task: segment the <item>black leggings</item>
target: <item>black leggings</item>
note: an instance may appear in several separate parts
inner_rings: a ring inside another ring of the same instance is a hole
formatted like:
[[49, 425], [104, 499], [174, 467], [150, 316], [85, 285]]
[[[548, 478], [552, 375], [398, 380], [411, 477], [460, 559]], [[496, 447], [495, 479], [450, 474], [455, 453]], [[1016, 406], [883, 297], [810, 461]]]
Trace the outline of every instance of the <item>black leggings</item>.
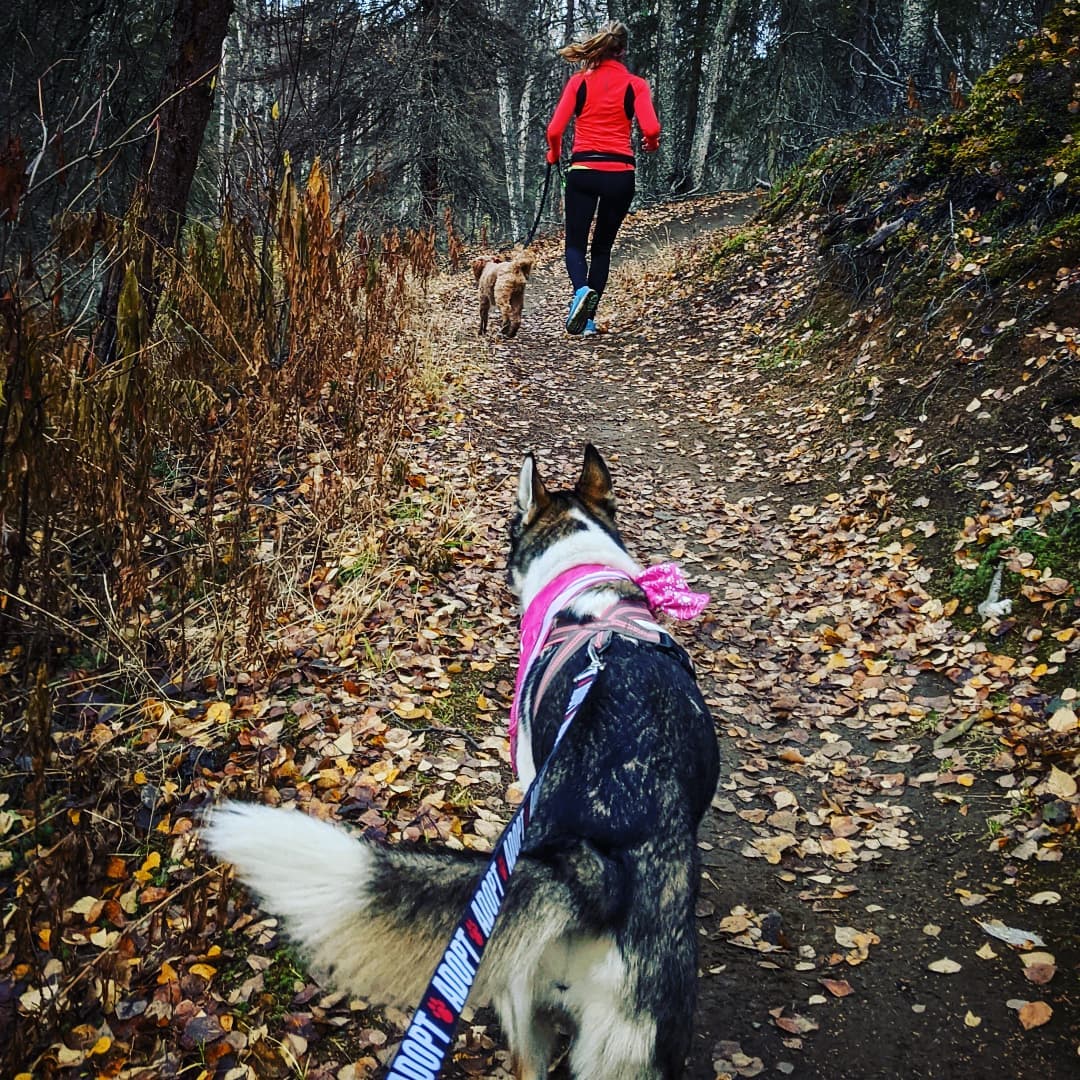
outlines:
[[[630, 207], [635, 191], [635, 174], [634, 170], [616, 171], [583, 168], [573, 168], [567, 171], [565, 191], [566, 234], [565, 243], [565, 258], [567, 270], [575, 291], [586, 285], [602, 295], [608, 279], [611, 251], [618, 231]], [[595, 215], [596, 222], [588, 261], [586, 255], [589, 229]]]

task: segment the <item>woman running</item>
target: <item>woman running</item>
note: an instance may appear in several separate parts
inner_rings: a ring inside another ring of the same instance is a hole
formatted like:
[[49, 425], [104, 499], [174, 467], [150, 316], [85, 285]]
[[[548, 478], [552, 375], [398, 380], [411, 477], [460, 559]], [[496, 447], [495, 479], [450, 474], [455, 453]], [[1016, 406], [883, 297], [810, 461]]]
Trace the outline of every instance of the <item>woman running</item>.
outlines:
[[[614, 21], [586, 40], [569, 44], [558, 52], [566, 60], [581, 67], [567, 82], [547, 129], [547, 164], [556, 164], [560, 159], [562, 137], [571, 119], [575, 121], [572, 155], [565, 186], [565, 260], [573, 291], [565, 329], [571, 334], [596, 334], [594, 317], [608, 278], [612, 246], [635, 193], [635, 161], [631, 141], [631, 123], [636, 117], [646, 152], [657, 151], [661, 129], [646, 80], [631, 74], [624, 64], [628, 35], [626, 26]], [[589, 230], [595, 217], [595, 227], [588, 259], [586, 255]]]

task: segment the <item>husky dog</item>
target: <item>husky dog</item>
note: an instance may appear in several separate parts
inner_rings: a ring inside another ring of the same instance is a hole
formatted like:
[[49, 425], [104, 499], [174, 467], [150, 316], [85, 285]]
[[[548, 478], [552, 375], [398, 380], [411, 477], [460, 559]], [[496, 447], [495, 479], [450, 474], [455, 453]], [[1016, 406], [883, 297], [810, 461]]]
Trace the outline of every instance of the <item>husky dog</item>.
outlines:
[[[694, 905], [699, 869], [695, 832], [717, 786], [718, 752], [714, 726], [682, 650], [655, 624], [635, 578], [642, 573], [618, 537], [609, 470], [591, 445], [574, 489], [548, 491], [530, 454], [521, 470], [508, 567], [509, 579], [525, 610], [565, 574], [587, 567], [590, 576], [583, 591], [551, 613], [552, 635], [585, 634], [605, 624], [615, 606], [642, 629], [640, 633], [609, 632], [601, 645], [599, 674], [553, 753], [573, 683], [597, 639], [552, 671], [552, 649], [540, 647], [537, 660], [522, 678], [516, 750], [519, 775], [527, 783], [551, 753], [517, 867], [507, 883], [504, 905], [479, 970], [472, 1001], [492, 1001], [509, 1044], [518, 1080], [544, 1080], [562, 1027], [570, 1032], [569, 1067], [578, 1080], [667, 1080], [681, 1076], [689, 1047], [696, 992], [697, 955]], [[487, 856], [429, 846], [383, 846], [355, 839], [339, 828], [293, 811], [232, 803], [211, 813], [205, 841], [264, 902], [333, 982], [371, 1000], [408, 1007], [416, 1004], [484, 868]]]
[[471, 267], [476, 280], [480, 299], [479, 335], [486, 333], [490, 309], [493, 304], [497, 306], [503, 319], [501, 330], [502, 335], [509, 338], [515, 336], [521, 325], [526, 284], [535, 262], [532, 253], [518, 251], [508, 261], [498, 257], [475, 259]]

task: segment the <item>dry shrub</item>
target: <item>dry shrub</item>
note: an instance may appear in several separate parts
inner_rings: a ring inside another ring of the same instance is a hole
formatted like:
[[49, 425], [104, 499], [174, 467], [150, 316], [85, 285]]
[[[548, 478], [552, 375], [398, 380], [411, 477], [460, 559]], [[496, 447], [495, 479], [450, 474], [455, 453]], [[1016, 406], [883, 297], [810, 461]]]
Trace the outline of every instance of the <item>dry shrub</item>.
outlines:
[[[423, 293], [436, 264], [433, 231], [348, 236], [334, 211], [329, 180], [317, 163], [301, 187], [290, 172], [245, 215], [226, 205], [216, 227], [192, 226], [180, 257], [159, 267], [167, 284], [151, 326], [133, 265], [123, 267], [114, 362], [101, 362], [63, 289], [67, 281], [119, 252], [140, 250], [127, 222], [66, 214], [57, 221], [51, 249], [0, 282], [0, 341], [6, 372], [0, 409], [0, 674], [6, 708], [0, 727], [0, 803], [26, 825], [11, 869], [19, 892], [18, 915], [6, 925], [3, 953], [46, 959], [37, 942], [44, 926], [60, 937], [65, 909], [96, 882], [93, 852], [124, 850], [152, 826], [138, 792], [164, 791], [176, 769], [192, 768], [198, 724], [168, 701], [222, 693], [225, 673], [275, 666], [276, 653], [291, 647], [290, 625], [326, 605], [320, 591], [328, 535], [346, 526], [360, 535], [398, 479], [393, 461], [421, 357]], [[110, 951], [89, 962], [78, 952], [53, 957], [31, 982], [56, 988], [8, 1044], [15, 1056], [47, 1029], [80, 985], [109, 978]], [[132, 788], [133, 753], [146, 744], [164, 754], [159, 782]], [[206, 916], [201, 877], [185, 885], [186, 925], [197, 928]]]
[[38, 667], [120, 672], [144, 693], [227, 664], [267, 657], [267, 627], [307, 588], [324, 535], [358, 507], [373, 507], [393, 475], [389, 464], [403, 424], [419, 347], [410, 323], [435, 264], [433, 232], [347, 236], [333, 213], [330, 182], [317, 161], [302, 187], [287, 168], [282, 182], [243, 216], [227, 204], [217, 226], [191, 226], [182, 256], [162, 275], [168, 280], [153, 327], [149, 325], [134, 266], [125, 266], [117, 317], [117, 359], [102, 364], [74, 325], [63, 296], [64, 270], [112, 244], [112, 253], [136, 250], [127, 223], [67, 214], [57, 221], [52, 255], [56, 282], [48, 289], [38, 268], [12, 275], [0, 292], [0, 341], [7, 364], [0, 413], [2, 551], [0, 555], [0, 645], [18, 644], [22, 660], [5, 671], [11, 692], [32, 684]]

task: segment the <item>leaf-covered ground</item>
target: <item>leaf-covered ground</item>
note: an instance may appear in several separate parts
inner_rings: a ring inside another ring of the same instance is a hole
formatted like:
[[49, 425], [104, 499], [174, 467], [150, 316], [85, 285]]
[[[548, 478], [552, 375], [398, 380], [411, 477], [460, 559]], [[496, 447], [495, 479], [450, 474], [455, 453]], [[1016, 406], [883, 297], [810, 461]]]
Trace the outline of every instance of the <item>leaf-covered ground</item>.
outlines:
[[[803, 348], [788, 319], [820, 285], [812, 223], [739, 225], [753, 207], [736, 198], [700, 201], [633, 216], [620, 243], [621, 261], [598, 318], [603, 334], [572, 340], [561, 331], [567, 291], [558, 251], [548, 246], [530, 284], [520, 336], [478, 341], [472, 278], [461, 273], [437, 297], [435, 350], [446, 364], [446, 394], [415, 414], [398, 498], [381, 518], [375, 538], [344, 532], [313, 574], [312, 604], [274, 634], [291, 659], [271, 675], [204, 685], [184, 708], [152, 703], [114, 769], [131, 808], [130, 830], [115, 851], [67, 849], [40, 855], [21, 889], [56, 890], [62, 859], [90, 859], [94, 893], [57, 897], [55, 920], [35, 927], [38, 953], [1, 959], [0, 1032], [43, 1020], [11, 1074], [350, 1078], [376, 1075], [398, 1039], [403, 1016], [315, 985], [267, 916], [219, 881], [195, 843], [197, 813], [223, 794], [293, 804], [392, 841], [413, 837], [487, 849], [518, 794], [509, 777], [505, 722], [517, 655], [517, 614], [503, 577], [506, 525], [522, 455], [535, 449], [546, 477], [572, 481], [586, 440], [596, 443], [612, 467], [625, 539], [642, 563], [676, 558], [713, 599], [703, 618], [674, 631], [692, 653], [720, 738], [724, 777], [702, 833], [700, 1001], [690, 1076], [904, 1077], [1071, 1076], [1080, 1061], [1075, 893], [1077, 631], [1063, 615], [1052, 622], [1053, 647], [998, 648], [992, 635], [962, 630], [941, 575], [919, 553], [949, 511], [939, 484], [919, 493], [919, 434], [876, 442], [857, 421], [870, 405], [837, 405], [835, 380], [783, 366]], [[460, 1039], [453, 1076], [506, 1076], [507, 1055], [489, 1014], [477, 1012]], [[1026, 581], [1061, 616], [1073, 586], [1041, 570]], [[714, 272], [717, 254], [750, 246], [759, 248], [734, 277]], [[80, 977], [59, 979], [61, 948], [85, 958]]]
[[[1060, 863], [1064, 833], [1048, 826], [1012, 835], [1024, 812], [1001, 714], [1038, 695], [1048, 665], [1003, 655], [955, 628], [908, 536], [935, 533], [933, 504], [906, 518], [896, 508], [890, 479], [905, 446], [883, 455], [842, 429], [830, 386], [770, 377], [761, 357], [780, 344], [769, 333], [818, 283], [811, 229], [792, 224], [771, 229], [756, 274], [714, 289], [686, 272], [702, 265], [693, 242], [626, 267], [597, 317], [605, 335], [573, 341], [560, 332], [565, 288], [556, 257], [517, 342], [493, 346], [491, 366], [468, 385], [469, 438], [492, 452], [491, 488], [509, 495], [514, 467], [525, 449], [536, 448], [548, 471], [570, 480], [583, 442], [591, 439], [609, 456], [630, 548], [645, 561], [676, 557], [715, 598], [702, 620], [679, 636], [690, 645], [720, 732], [726, 773], [702, 838], [706, 868], [701, 896], [702, 1004], [692, 1075], [984, 1076], [988, 1060], [1008, 1076], [1055, 1075], [1076, 1067], [1080, 1020], [1069, 998], [1079, 957], [1068, 911], [1076, 867]], [[1072, 820], [1076, 784], [1069, 772], [1054, 768], [1024, 798], [1061, 801], [1057, 822]], [[1029, 951], [1000, 941], [1001, 925], [1040, 936], [1046, 945]], [[1075, 670], [1075, 632], [1064, 632], [1056, 672]], [[708, 223], [711, 207], [698, 205], [684, 219]], [[1075, 678], [1058, 703], [1075, 702]]]

